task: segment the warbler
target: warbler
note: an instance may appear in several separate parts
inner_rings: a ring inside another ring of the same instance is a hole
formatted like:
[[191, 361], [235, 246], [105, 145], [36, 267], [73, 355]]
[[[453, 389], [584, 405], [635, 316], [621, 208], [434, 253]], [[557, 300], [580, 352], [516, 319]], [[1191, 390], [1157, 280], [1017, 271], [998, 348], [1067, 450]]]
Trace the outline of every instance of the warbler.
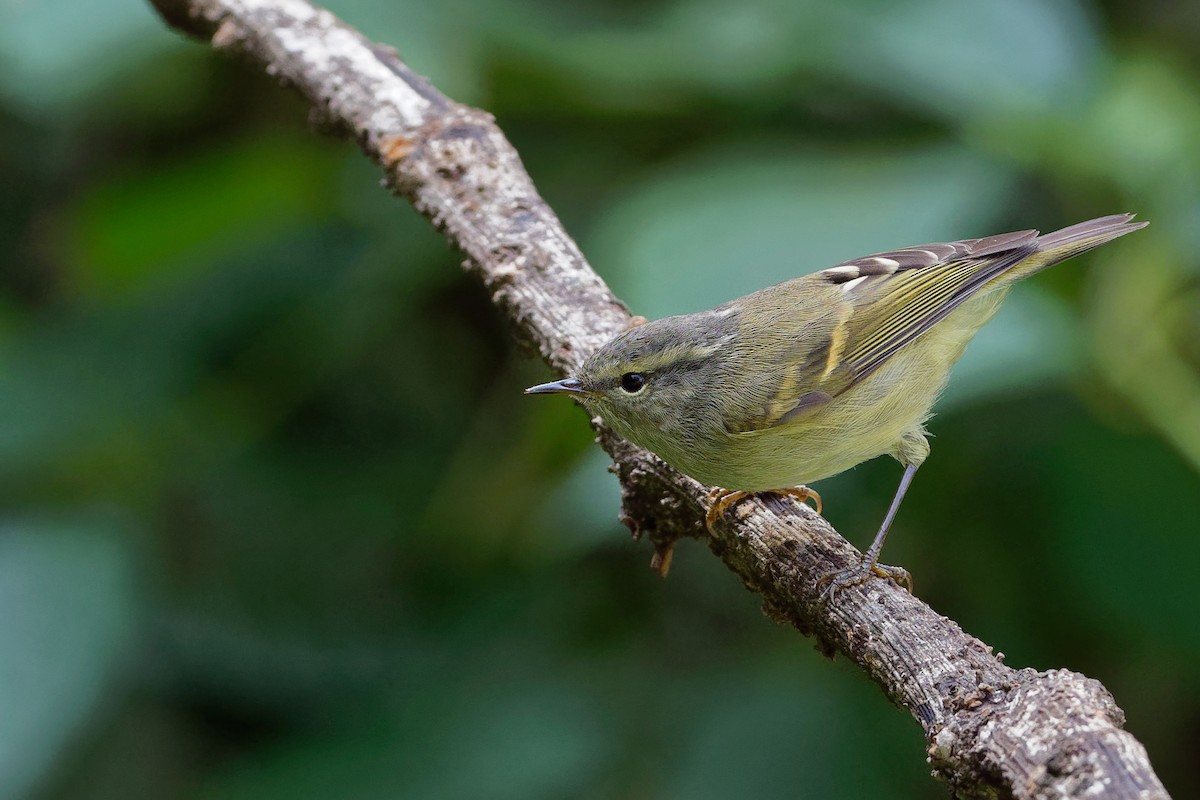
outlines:
[[875, 575], [912, 588], [907, 571], [878, 563], [885, 538], [915, 474], [930, 452], [925, 424], [954, 364], [978, 330], [995, 314], [1014, 282], [1147, 225], [1124, 213], [1095, 219], [1044, 235], [1028, 230], [946, 243], [926, 244], [865, 256], [749, 294], [709, 310], [658, 319], [624, 331], [588, 357], [572, 377], [528, 388], [528, 394], [561, 393], [573, 395], [621, 436], [653, 452], [684, 473], [714, 487], [707, 519], [710, 529], [731, 504], [753, 492], [780, 492], [820, 503], [820, 497], [806, 486], [880, 455], [890, 454], [904, 466], [903, 475], [876, 537], [859, 563], [820, 579], [826, 597]]

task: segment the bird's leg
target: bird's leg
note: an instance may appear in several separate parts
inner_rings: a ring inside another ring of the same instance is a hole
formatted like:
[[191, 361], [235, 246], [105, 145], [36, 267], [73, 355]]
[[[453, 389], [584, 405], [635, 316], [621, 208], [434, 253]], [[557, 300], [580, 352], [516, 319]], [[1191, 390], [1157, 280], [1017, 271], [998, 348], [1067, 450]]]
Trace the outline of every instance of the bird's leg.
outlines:
[[[707, 498], [710, 505], [706, 515], [706, 527], [711, 533], [715, 524], [732, 505], [755, 493], [746, 491], [713, 488], [709, 493]], [[793, 497], [803, 503], [811, 500], [815, 501], [816, 512], [820, 515], [822, 508], [822, 502], [818, 493], [804, 485], [775, 490], [764, 493]]]
[[857, 565], [826, 575], [818, 581], [818, 586], [822, 587], [822, 595], [825, 600], [831, 601], [841, 589], [862, 583], [873, 575], [890, 580], [912, 592], [912, 582], [910, 574], [904, 568], [879, 564], [878, 559], [890, 528], [917, 469], [917, 465], [909, 463], [906, 467], [894, 497], [883, 522], [875, 538], [864, 557]]

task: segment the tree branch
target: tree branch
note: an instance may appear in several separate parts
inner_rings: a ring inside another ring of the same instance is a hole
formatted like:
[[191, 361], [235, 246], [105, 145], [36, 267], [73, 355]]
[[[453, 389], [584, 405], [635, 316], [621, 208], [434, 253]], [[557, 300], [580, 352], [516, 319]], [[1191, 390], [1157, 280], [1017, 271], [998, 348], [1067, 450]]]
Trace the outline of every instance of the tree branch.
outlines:
[[[710, 547], [762, 600], [767, 615], [817, 639], [826, 654], [842, 653], [862, 667], [895, 704], [908, 710], [924, 729], [931, 766], [956, 797], [1074, 798], [1167, 798], [1141, 744], [1122, 728], [1124, 715], [1101, 683], [1067, 670], [1010, 669], [990, 648], [903, 590], [879, 580], [839, 592], [835, 603], [821, 602], [816, 579], [851, 563], [857, 552], [813, 511], [793, 501], [776, 498], [744, 501], [708, 535], [704, 530], [705, 487], [673, 470], [658, 458], [618, 438], [593, 419], [602, 446], [613, 457], [623, 490], [623, 522], [654, 541], [659, 564], [680, 536], [705, 536]], [[516, 152], [488, 114], [453, 102], [405, 65], [391, 49], [372, 43], [329, 13], [302, 0], [150, 0], [168, 23], [217, 47], [241, 52], [309, 98], [319, 121], [351, 136], [384, 169], [388, 186], [405, 197], [468, 257], [464, 268], [479, 278], [513, 325], [518, 338], [537, 350], [553, 369], [568, 373], [583, 357], [630, 323], [630, 314], [595, 273], [535, 189]]]

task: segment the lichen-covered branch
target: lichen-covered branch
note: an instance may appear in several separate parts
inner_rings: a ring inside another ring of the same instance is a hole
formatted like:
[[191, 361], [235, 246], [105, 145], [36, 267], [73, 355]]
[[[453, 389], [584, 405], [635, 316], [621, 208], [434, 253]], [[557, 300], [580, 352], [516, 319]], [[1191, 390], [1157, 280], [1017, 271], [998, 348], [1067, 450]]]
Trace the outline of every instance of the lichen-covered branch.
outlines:
[[[820, 601], [816, 578], [849, 563], [855, 552], [821, 517], [795, 501], [772, 498], [742, 502], [709, 536], [703, 529], [705, 488], [651, 455], [619, 439], [595, 422], [602, 446], [612, 455], [623, 489], [624, 521], [655, 542], [659, 562], [680, 536], [705, 536], [710, 547], [762, 600], [767, 615], [815, 638], [827, 654], [841, 653], [861, 666], [896, 704], [909, 710], [925, 732], [931, 765], [956, 797], [1076, 798], [1166, 798], [1142, 745], [1122, 729], [1123, 714], [1102, 684], [1073, 672], [1010, 669], [991, 649], [908, 593], [880, 580], [842, 591], [832, 604]], [[410, 70], [390, 48], [373, 43], [326, 11], [301, 0], [151, 0], [168, 24], [226, 50], [237, 51], [305, 95], [323, 125], [355, 137], [366, 154], [383, 168], [389, 186], [412, 202], [467, 257], [465, 268], [481, 280], [522, 341], [536, 349], [552, 368], [565, 373], [630, 321], [630, 314], [597, 276], [534, 187], [517, 154], [488, 114], [453, 102]]]

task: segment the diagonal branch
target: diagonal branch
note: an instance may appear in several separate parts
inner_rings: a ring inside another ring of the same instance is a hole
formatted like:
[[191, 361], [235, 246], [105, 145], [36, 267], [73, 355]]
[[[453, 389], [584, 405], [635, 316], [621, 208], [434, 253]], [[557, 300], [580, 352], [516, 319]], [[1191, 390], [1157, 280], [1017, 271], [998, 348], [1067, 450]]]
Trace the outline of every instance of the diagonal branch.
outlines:
[[[842, 591], [834, 603], [822, 604], [815, 579], [850, 563], [855, 550], [813, 511], [791, 500], [771, 499], [741, 503], [707, 539], [710, 548], [752, 590], [762, 595], [766, 614], [816, 638], [826, 654], [841, 653], [861, 666], [895, 704], [908, 710], [923, 728], [931, 765], [956, 797], [1066, 798], [1070, 797], [1167, 798], [1141, 744], [1122, 728], [1124, 715], [1101, 683], [1067, 670], [1010, 669], [990, 648], [906, 592], [880, 580]], [[464, 267], [481, 281], [513, 325], [516, 337], [536, 349], [553, 369], [565, 373], [630, 321], [630, 314], [595, 273], [532, 184], [516, 152], [488, 114], [453, 102], [405, 65], [391, 49], [372, 43], [329, 13], [302, 0], [150, 0], [168, 23], [221, 49], [237, 50], [308, 97], [319, 120], [351, 136], [384, 169], [388, 186], [405, 197], [468, 257]], [[623, 489], [624, 521], [654, 541], [659, 564], [679, 536], [704, 536], [705, 488], [645, 451], [619, 439], [594, 420], [602, 447], [613, 457]]]

